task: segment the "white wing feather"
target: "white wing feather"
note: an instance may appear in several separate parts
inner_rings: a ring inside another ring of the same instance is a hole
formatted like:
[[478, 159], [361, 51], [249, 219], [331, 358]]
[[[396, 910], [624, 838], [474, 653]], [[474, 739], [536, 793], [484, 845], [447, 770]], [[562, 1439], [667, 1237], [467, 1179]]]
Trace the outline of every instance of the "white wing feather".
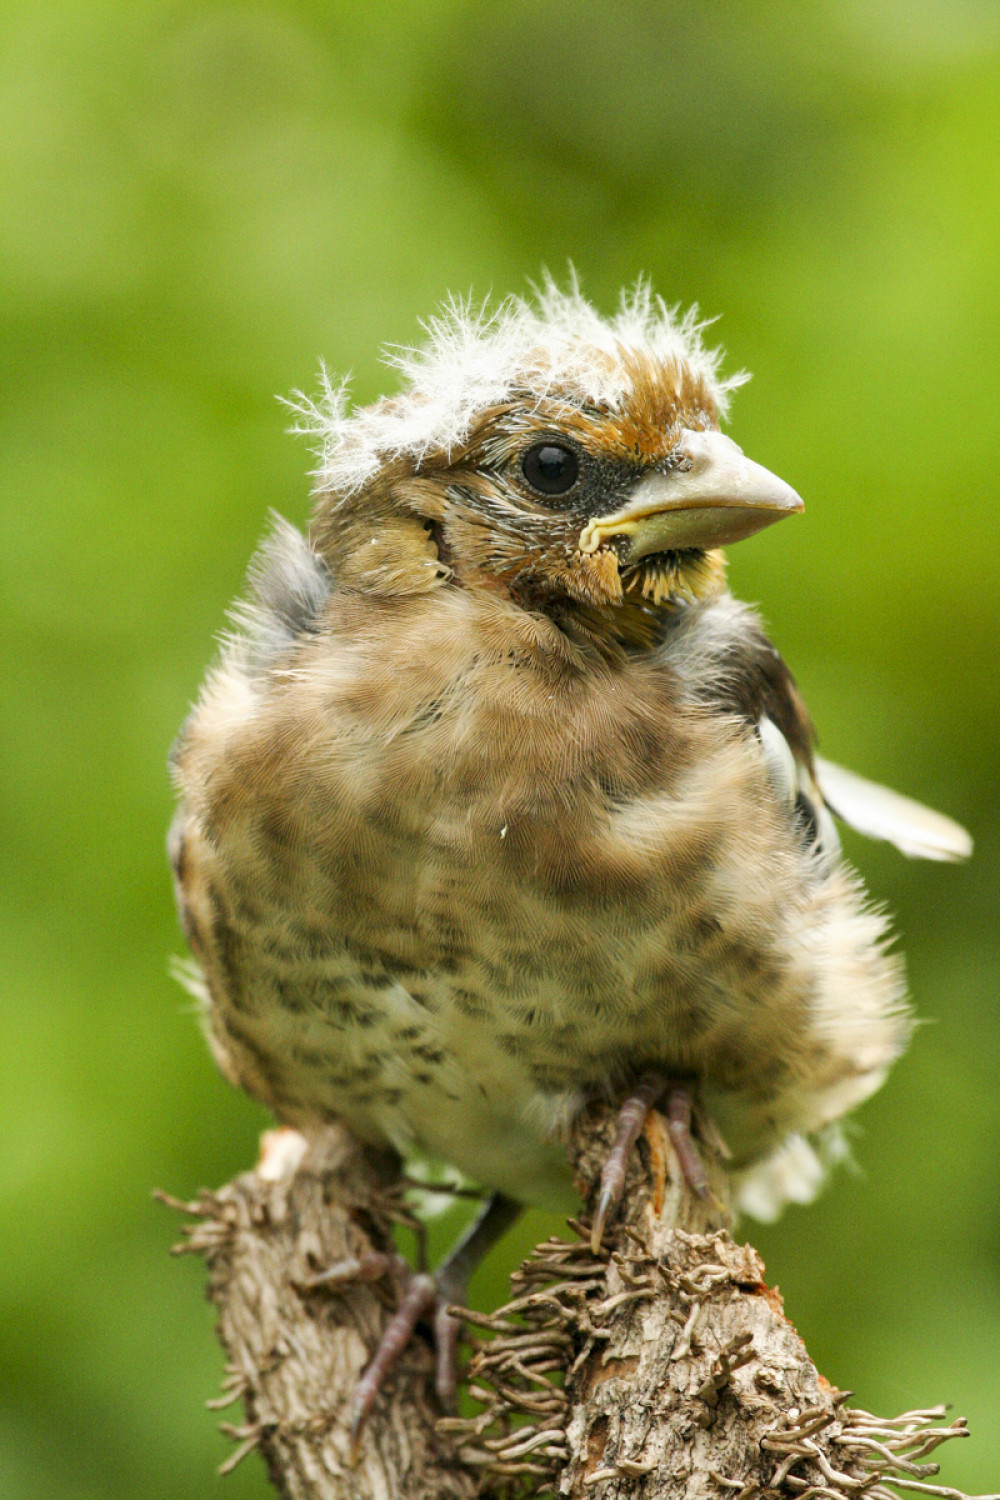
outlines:
[[816, 778], [823, 797], [833, 812], [853, 828], [873, 838], [890, 842], [907, 856], [944, 861], [957, 861], [967, 858], [972, 852], [973, 842], [966, 830], [949, 818], [880, 784], [870, 781], [831, 762], [817, 757], [815, 763]]

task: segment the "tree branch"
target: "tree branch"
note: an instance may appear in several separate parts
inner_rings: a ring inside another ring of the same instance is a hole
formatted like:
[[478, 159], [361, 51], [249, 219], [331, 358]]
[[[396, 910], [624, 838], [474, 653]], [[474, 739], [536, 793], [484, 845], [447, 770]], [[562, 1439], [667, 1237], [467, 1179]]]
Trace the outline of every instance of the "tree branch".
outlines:
[[225, 1429], [239, 1444], [224, 1470], [257, 1448], [279, 1493], [291, 1500], [402, 1500], [417, 1496], [471, 1500], [477, 1485], [468, 1471], [454, 1463], [451, 1441], [438, 1436], [431, 1387], [433, 1360], [429, 1347], [417, 1339], [405, 1353], [354, 1456], [347, 1428], [351, 1396], [386, 1320], [386, 1287], [358, 1282], [334, 1294], [307, 1289], [314, 1273], [372, 1250], [392, 1252], [391, 1226], [401, 1215], [397, 1162], [369, 1153], [340, 1129], [330, 1128], [308, 1142], [292, 1130], [269, 1133], [258, 1169], [190, 1204], [175, 1204], [197, 1219], [178, 1251], [203, 1253], [209, 1269], [208, 1294], [219, 1310], [218, 1334], [228, 1356], [226, 1397], [244, 1400], [246, 1422]]
[[[204, 1252], [230, 1367], [229, 1392], [246, 1402], [247, 1424], [229, 1429], [240, 1444], [228, 1465], [258, 1446], [279, 1492], [296, 1500], [404, 1500], [553, 1494], [573, 1500], [776, 1500], [780, 1497], [893, 1500], [893, 1489], [963, 1500], [958, 1492], [932, 1483], [938, 1467], [926, 1457], [940, 1442], [968, 1435], [963, 1418], [943, 1427], [943, 1408], [882, 1420], [856, 1409], [817, 1372], [752, 1247], [734, 1243], [725, 1228], [728, 1187], [724, 1163], [708, 1144], [702, 1146], [716, 1202], [701, 1202], [684, 1187], [664, 1121], [651, 1113], [632, 1161], [621, 1214], [595, 1257], [583, 1225], [573, 1240], [554, 1239], [537, 1248], [514, 1277], [514, 1299], [494, 1314], [466, 1313], [469, 1324], [492, 1335], [476, 1345], [469, 1373], [470, 1392], [483, 1409], [474, 1417], [435, 1419], [428, 1347], [415, 1341], [371, 1418], [354, 1468], [346, 1427], [350, 1396], [386, 1318], [385, 1290], [358, 1283], [331, 1295], [306, 1286], [315, 1272], [371, 1248], [391, 1251], [391, 1223], [402, 1214], [396, 1164], [373, 1158], [335, 1129], [308, 1143], [293, 1132], [276, 1132], [258, 1170], [184, 1208], [199, 1218], [182, 1248]], [[595, 1106], [575, 1126], [571, 1146], [585, 1198], [614, 1135], [614, 1112]]]

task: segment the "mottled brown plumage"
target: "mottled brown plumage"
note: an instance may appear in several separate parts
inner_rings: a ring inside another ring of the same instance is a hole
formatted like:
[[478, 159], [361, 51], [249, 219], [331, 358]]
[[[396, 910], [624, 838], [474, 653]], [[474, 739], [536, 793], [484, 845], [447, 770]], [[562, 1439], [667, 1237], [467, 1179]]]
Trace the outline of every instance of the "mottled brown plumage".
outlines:
[[181, 910], [201, 972], [209, 1036], [222, 1071], [296, 1126], [338, 1117], [366, 1140], [426, 1150], [520, 1201], [570, 1205], [574, 1201], [560, 1133], [591, 1090], [621, 1089], [648, 1070], [690, 1078], [729, 1146], [746, 1205], [764, 1214], [815, 1189], [819, 1167], [808, 1143], [878, 1086], [909, 1034], [901, 971], [840, 852], [816, 780], [810, 720], [788, 671], [751, 612], [728, 595], [717, 540], [735, 540], [801, 504], [716, 432], [728, 392], [690, 319], [679, 322], [641, 291], [608, 323], [577, 296], [546, 288], [537, 307], [510, 303], [490, 321], [455, 308], [407, 364], [403, 395], [349, 417], [337, 395], [311, 417], [327, 442], [309, 541], [280, 522], [252, 568], [250, 599], [179, 740], [174, 765], [183, 798], [171, 839]]

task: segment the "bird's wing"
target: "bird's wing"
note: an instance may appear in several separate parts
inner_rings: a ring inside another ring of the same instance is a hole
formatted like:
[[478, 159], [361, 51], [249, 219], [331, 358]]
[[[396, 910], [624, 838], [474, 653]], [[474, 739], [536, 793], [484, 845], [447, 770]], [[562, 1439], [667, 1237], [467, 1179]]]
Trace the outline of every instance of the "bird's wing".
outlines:
[[956, 861], [968, 858], [974, 844], [968, 832], [953, 820], [879, 784], [868, 780], [818, 756], [815, 760], [816, 780], [827, 806], [848, 825], [873, 838], [890, 842], [907, 856], [944, 861]]
[[836, 856], [840, 844], [831, 813], [866, 835], [890, 842], [911, 857], [956, 861], [969, 857], [973, 841], [960, 825], [918, 803], [814, 755], [814, 736], [808, 712], [789, 670], [750, 610], [726, 596], [709, 608], [680, 615], [670, 640], [670, 665], [694, 694], [717, 710], [738, 715], [756, 728], [768, 774], [776, 794], [792, 811], [808, 837], [827, 854]]
[[827, 857], [836, 857], [840, 850], [840, 839], [824, 798], [818, 786], [811, 766], [802, 755], [794, 753], [785, 735], [768, 713], [764, 713], [758, 721], [756, 727], [770, 781], [780, 800], [787, 805], [813, 845]]

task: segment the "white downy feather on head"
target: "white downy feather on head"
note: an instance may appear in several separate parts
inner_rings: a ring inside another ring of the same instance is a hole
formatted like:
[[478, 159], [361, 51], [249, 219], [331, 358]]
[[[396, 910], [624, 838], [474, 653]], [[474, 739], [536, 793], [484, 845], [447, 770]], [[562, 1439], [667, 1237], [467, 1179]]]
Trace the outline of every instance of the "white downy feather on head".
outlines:
[[449, 452], [464, 441], [478, 412], [526, 389], [540, 399], [552, 392], [619, 411], [633, 387], [626, 356], [639, 353], [665, 364], [683, 363], [709, 389], [721, 417], [727, 413], [730, 393], [749, 378], [744, 372], [720, 379], [721, 351], [706, 349], [696, 307], [683, 314], [654, 295], [644, 279], [622, 294], [618, 313], [604, 319], [583, 296], [574, 277], [565, 291], [548, 276], [531, 300], [512, 296], [493, 306], [452, 297], [424, 326], [427, 338], [419, 347], [385, 349], [382, 359], [402, 376], [402, 391], [367, 407], [349, 409], [347, 379], [335, 384], [323, 369], [321, 394], [315, 401], [297, 393], [292, 404], [300, 419], [294, 430], [318, 438], [318, 485], [346, 496], [359, 491], [387, 460], [408, 455], [419, 462], [428, 452]]

